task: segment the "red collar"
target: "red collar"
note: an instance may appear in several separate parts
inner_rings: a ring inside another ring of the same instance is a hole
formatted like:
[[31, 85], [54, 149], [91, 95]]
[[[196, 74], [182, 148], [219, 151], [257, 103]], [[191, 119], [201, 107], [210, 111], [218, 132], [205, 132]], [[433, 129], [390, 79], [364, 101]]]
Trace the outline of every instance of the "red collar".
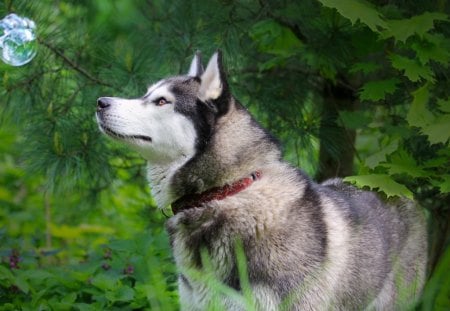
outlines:
[[208, 190], [202, 193], [196, 194], [189, 194], [182, 197], [171, 204], [173, 213], [174, 215], [184, 210], [195, 207], [199, 207], [201, 204], [209, 202], [215, 200], [222, 200], [229, 196], [236, 194], [242, 191], [251, 185], [255, 181], [261, 178], [261, 171], [255, 171], [248, 177], [243, 178], [231, 184], [232, 185], [227, 184], [221, 187], [215, 187]]

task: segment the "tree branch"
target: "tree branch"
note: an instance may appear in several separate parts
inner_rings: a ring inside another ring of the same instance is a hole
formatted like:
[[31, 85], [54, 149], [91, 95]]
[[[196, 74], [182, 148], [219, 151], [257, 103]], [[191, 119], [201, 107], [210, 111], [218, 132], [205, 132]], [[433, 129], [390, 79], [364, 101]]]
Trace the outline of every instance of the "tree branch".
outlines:
[[68, 57], [62, 52], [55, 47], [48, 43], [38, 38], [38, 42], [47, 48], [52, 52], [59, 57], [68, 65], [73, 69], [91, 81], [97, 84], [103, 85], [109, 87], [114, 87], [114, 86], [99, 79], [95, 77], [88, 72], [83, 68], [81, 67], [74, 61]]

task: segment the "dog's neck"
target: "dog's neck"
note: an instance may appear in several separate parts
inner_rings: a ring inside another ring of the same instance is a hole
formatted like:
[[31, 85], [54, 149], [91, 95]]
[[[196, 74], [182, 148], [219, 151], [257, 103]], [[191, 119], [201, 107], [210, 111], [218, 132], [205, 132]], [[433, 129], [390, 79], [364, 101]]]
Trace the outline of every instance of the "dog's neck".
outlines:
[[[214, 187], [220, 187], [226, 184], [230, 184], [243, 177], [263, 168], [268, 163], [280, 160], [281, 153], [276, 144], [268, 139], [263, 131], [245, 110], [232, 107], [227, 115], [222, 118], [216, 126], [214, 135], [211, 139], [215, 143], [207, 145], [206, 149], [190, 158], [186, 157], [168, 164], [150, 165], [148, 171], [148, 177], [151, 187], [152, 194], [160, 208], [165, 208], [173, 202], [183, 196], [202, 193]], [[267, 151], [263, 154], [254, 152], [260, 145]], [[240, 127], [236, 128], [238, 122]], [[252, 133], [247, 135], [244, 133]]]
[[[267, 164], [277, 162], [281, 157], [281, 152], [276, 144], [268, 138], [263, 129], [253, 120], [248, 112], [243, 108], [238, 108], [233, 106], [228, 113], [217, 122], [211, 141], [202, 152], [197, 154], [176, 171], [171, 177], [170, 187], [176, 195], [176, 199], [186, 195], [202, 193], [214, 187], [221, 187], [227, 184], [231, 184], [244, 176], [252, 174], [255, 170], [263, 170]], [[258, 150], [265, 150], [265, 153], [258, 152]]]
[[156, 202], [159, 208], [164, 208], [171, 204], [177, 197], [175, 195], [171, 190], [170, 184], [173, 176], [176, 172], [188, 159], [184, 158], [178, 161], [162, 164], [148, 164], [147, 177], [150, 184], [151, 190], [152, 195]]

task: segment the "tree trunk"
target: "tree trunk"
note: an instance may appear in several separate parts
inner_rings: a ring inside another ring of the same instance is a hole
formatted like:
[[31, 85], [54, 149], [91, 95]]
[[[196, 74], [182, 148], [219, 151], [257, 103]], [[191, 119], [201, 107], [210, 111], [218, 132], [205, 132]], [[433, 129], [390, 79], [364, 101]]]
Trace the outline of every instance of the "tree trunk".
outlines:
[[353, 162], [355, 151], [354, 147], [356, 134], [355, 130], [346, 128], [341, 125], [339, 121], [339, 111], [355, 111], [357, 104], [356, 97], [353, 90], [343, 85], [332, 85], [326, 82], [324, 90], [325, 95], [324, 98], [322, 118], [319, 133], [320, 142], [319, 161], [319, 167], [316, 176], [316, 180], [321, 181], [330, 178], [348, 176], [353, 174]]

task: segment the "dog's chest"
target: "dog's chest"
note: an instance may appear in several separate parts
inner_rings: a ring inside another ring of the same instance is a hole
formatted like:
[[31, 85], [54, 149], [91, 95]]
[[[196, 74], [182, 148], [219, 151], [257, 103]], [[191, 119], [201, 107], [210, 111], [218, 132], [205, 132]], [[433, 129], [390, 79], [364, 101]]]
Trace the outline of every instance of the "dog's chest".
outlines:
[[224, 233], [224, 220], [216, 217], [209, 217], [204, 215], [200, 217], [184, 217], [184, 215], [177, 215], [168, 221], [167, 227], [171, 241], [172, 249], [177, 266], [181, 269], [200, 269], [207, 268], [205, 263], [209, 263], [217, 278], [226, 278], [232, 267], [233, 262], [232, 253], [232, 239], [229, 233]]
[[170, 238], [174, 258], [180, 274], [179, 282], [180, 296], [185, 303], [193, 303], [198, 305], [202, 305], [208, 302], [210, 298], [209, 295], [210, 291], [207, 284], [211, 278], [222, 283], [229, 284], [231, 280], [235, 279], [235, 272], [236, 274], [233, 246], [234, 241], [231, 235], [223, 232], [224, 220], [216, 217], [208, 217], [204, 215], [189, 215], [192, 217], [186, 217], [186, 215], [178, 214], [167, 221], [167, 228]]

